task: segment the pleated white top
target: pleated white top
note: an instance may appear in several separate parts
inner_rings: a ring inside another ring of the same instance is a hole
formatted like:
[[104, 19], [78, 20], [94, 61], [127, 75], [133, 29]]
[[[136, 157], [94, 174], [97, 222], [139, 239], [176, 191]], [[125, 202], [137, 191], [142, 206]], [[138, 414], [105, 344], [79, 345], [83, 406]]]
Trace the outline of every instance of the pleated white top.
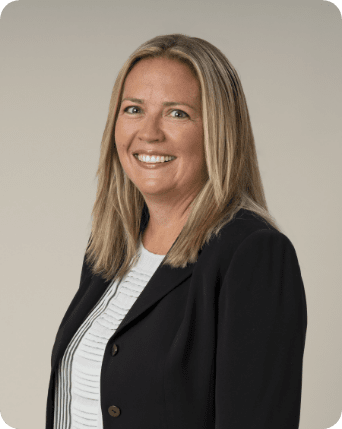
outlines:
[[103, 357], [107, 343], [162, 261], [165, 255], [153, 254], [144, 248], [140, 239], [139, 256], [138, 262], [126, 275], [119, 284], [117, 280], [108, 286], [107, 290], [80, 327], [70, 342], [63, 356], [60, 360], [56, 374], [54, 420], [54, 429], [103, 429], [100, 395], [100, 376]]

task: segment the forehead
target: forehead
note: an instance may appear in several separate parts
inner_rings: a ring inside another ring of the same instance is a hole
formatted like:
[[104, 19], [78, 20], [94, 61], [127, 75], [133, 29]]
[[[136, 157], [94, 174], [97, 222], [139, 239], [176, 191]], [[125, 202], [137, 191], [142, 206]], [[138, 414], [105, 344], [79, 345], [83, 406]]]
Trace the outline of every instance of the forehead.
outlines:
[[139, 61], [128, 74], [125, 81], [123, 93], [123, 97], [147, 98], [156, 96], [165, 97], [187, 97], [193, 100], [199, 99], [200, 91], [200, 86], [199, 82], [187, 65], [177, 60], [162, 58], [148, 58]]

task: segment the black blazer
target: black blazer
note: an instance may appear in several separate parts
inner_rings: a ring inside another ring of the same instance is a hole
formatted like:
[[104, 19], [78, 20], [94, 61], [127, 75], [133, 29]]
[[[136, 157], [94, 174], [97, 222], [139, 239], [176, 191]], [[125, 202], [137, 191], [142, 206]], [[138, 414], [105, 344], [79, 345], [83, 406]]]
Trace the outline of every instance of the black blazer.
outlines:
[[[307, 323], [306, 296], [295, 249], [289, 239], [250, 211], [241, 209], [233, 220], [222, 229], [219, 237], [214, 237], [199, 253], [198, 261], [181, 270], [165, 266], [159, 267], [109, 340], [105, 350], [101, 372], [101, 403], [104, 429], [294, 429], [299, 427], [302, 380], [302, 369]], [[109, 286], [100, 276], [93, 276], [83, 261], [80, 285], [60, 325], [52, 351], [51, 368], [46, 414], [46, 429], [53, 429], [54, 377], [57, 366], [74, 334]]]

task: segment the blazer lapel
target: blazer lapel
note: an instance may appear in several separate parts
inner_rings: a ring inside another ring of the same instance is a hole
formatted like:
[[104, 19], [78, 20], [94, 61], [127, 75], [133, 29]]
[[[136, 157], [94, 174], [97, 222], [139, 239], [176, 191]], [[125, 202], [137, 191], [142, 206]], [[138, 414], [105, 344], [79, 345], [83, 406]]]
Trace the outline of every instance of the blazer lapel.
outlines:
[[86, 317], [101, 297], [110, 283], [98, 276], [91, 277], [89, 286], [85, 289], [79, 289], [74, 298], [78, 302], [65, 321], [61, 324], [57, 333], [52, 352], [51, 364], [53, 370], [64, 353], [67, 346], [81, 324], [82, 324]]
[[[160, 265], [117, 328], [113, 336], [116, 337], [130, 327], [139, 316], [146, 312], [149, 308], [155, 304], [192, 274], [194, 264], [189, 264], [184, 268], [175, 268]], [[51, 364], [53, 370], [64, 353], [73, 336], [91, 311], [104, 294], [111, 281], [106, 281], [101, 277], [96, 275], [91, 278], [90, 283], [83, 295], [78, 297], [78, 303], [60, 328], [57, 334], [52, 353]]]
[[141, 315], [160, 300], [167, 294], [179, 285], [192, 274], [194, 264], [189, 264], [184, 268], [173, 268], [169, 266], [162, 266], [160, 265], [126, 315], [123, 319], [113, 335], [112, 338], [116, 338], [119, 334], [123, 333], [125, 329], [129, 329], [129, 326]]

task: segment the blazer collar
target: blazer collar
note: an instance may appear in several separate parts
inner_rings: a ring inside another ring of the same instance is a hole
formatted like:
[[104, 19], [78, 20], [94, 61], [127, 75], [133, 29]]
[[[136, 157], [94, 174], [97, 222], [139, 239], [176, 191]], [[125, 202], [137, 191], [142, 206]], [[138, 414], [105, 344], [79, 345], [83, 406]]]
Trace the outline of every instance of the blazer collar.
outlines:
[[[183, 268], [173, 268], [167, 265], [160, 265], [123, 319], [111, 338], [116, 338], [127, 330], [134, 322], [137, 318], [145, 313], [155, 304], [190, 276], [191, 276], [196, 263], [192, 263]], [[57, 333], [52, 352], [51, 361], [52, 369], [54, 369], [59, 360], [62, 356], [71, 340], [80, 326], [106, 291], [112, 281], [106, 281], [100, 276], [94, 275], [89, 280], [90, 284], [78, 290], [71, 305], [75, 302], [74, 306], [67, 318], [63, 320]], [[140, 233], [146, 228], [149, 218], [148, 210], [145, 203], [142, 213]], [[199, 255], [203, 252], [200, 248]], [[174, 246], [178, 239], [177, 238], [172, 247]], [[243, 212], [242, 208], [239, 213]]]
[[[184, 268], [173, 268], [167, 265], [159, 265], [157, 269], [147, 284], [125, 316], [111, 338], [116, 338], [131, 326], [137, 318], [147, 312], [149, 308], [155, 304], [192, 274], [195, 263], [191, 263]], [[51, 362], [53, 370], [57, 363], [64, 353], [69, 343], [80, 326], [106, 291], [112, 281], [106, 281], [100, 276], [96, 275], [91, 278], [88, 288], [78, 291], [74, 299], [77, 300], [77, 303], [65, 321], [61, 325], [57, 334], [52, 353]]]

